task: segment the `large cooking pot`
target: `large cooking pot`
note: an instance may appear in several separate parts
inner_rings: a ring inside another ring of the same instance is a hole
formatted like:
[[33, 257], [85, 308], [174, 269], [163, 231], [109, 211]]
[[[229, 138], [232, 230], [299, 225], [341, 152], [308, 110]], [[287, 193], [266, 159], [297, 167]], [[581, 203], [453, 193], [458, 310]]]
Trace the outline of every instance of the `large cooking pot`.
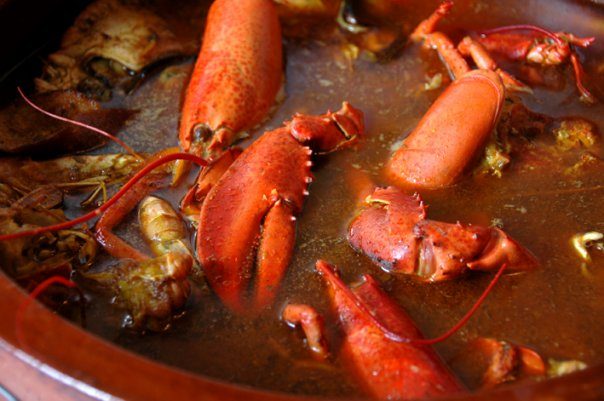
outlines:
[[[22, 344], [16, 338], [17, 309], [27, 298], [27, 294], [0, 271], [0, 400], [6, 399], [55, 401], [106, 399], [151, 400], [311, 400], [316, 398], [291, 396], [283, 394], [265, 392], [199, 376], [155, 362], [120, 348], [99, 338], [64, 320], [39, 304], [31, 305], [22, 324]], [[0, 34], [2, 38], [2, 56], [0, 60], [0, 89], [2, 93], [14, 90], [14, 79], [7, 72], [45, 43], [64, 29], [86, 2], [79, 0], [66, 0], [47, 2], [16, 0], [0, 0]], [[604, 400], [604, 364], [572, 374], [546, 381], [505, 386], [499, 389], [450, 398], [468, 400]], [[593, 1], [596, 8], [600, 0]]]

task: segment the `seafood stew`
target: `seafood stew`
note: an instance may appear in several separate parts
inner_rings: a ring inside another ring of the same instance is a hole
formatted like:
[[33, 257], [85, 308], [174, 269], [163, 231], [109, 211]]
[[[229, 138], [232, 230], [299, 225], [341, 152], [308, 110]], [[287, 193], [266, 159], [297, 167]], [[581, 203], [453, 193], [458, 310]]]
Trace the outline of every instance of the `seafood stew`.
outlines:
[[[394, 181], [386, 169], [389, 160], [452, 81], [437, 53], [416, 42], [396, 45], [437, 8], [440, 2], [349, 1], [342, 23], [330, 8], [328, 17], [281, 13], [285, 62], [283, 88], [263, 122], [239, 130], [251, 134], [235, 144], [244, 149], [231, 166], [255, 166], [248, 155], [265, 132], [301, 131], [306, 125], [293, 117], [296, 113], [331, 120], [322, 130], [335, 132], [351, 142], [312, 155], [312, 178], [301, 211], [296, 209], [295, 240], [286, 272], [271, 301], [253, 313], [239, 313], [216, 288], [200, 260], [196, 215], [204, 205], [190, 205], [191, 213], [179, 207], [196, 180], [196, 169], [184, 165], [179, 184], [171, 186], [165, 167], [144, 180], [155, 196], [128, 212], [111, 233], [146, 255], [154, 254], [159, 245], [143, 232], [153, 224], [143, 217], [149, 211], [179, 222], [179, 240], [169, 242], [190, 255], [155, 264], [115, 258], [92, 229], [94, 222], [13, 247], [2, 245], [3, 270], [30, 291], [45, 278], [58, 274], [71, 277], [86, 297], [83, 321], [79, 294], [54, 287], [40, 298], [63, 315], [101, 337], [157, 361], [206, 376], [261, 389], [305, 395], [386, 397], [366, 388], [344, 351], [350, 345], [324, 279], [314, 267], [319, 258], [337, 266], [342, 283], [353, 286], [367, 273], [397, 306], [403, 308], [426, 339], [434, 338], [456, 325], [492, 280], [500, 263], [488, 272], [476, 272], [464, 262], [459, 275], [449, 280], [424, 280], [423, 269], [433, 272], [428, 261], [407, 275], [349, 242], [351, 222], [371, 207], [364, 203], [376, 187], [400, 186], [410, 196], [414, 191]], [[418, 188], [431, 221], [484, 227], [503, 232], [539, 262], [537, 266], [501, 276], [486, 301], [455, 335], [432, 346], [449, 373], [455, 376], [455, 392], [547, 379], [570, 371], [601, 365], [604, 361], [602, 309], [601, 299], [604, 289], [602, 242], [597, 234], [603, 232], [601, 134], [603, 127], [604, 11], [581, 3], [561, 1], [490, 2], [458, 0], [437, 27], [457, 43], [470, 33], [513, 24], [533, 24], [596, 39], [589, 47], [577, 49], [584, 72], [583, 84], [598, 101], [591, 104], [582, 100], [570, 62], [554, 66], [537, 66], [492, 53], [500, 67], [530, 87], [530, 91], [507, 92], [497, 127], [500, 143], [489, 143], [454, 184], [443, 188]], [[161, 3], [115, 1], [96, 1], [83, 12], [93, 14], [92, 25], [101, 30], [137, 17], [138, 41], [160, 15], [163, 20], [153, 52], [141, 53], [127, 41], [92, 42], [95, 51], [82, 58], [66, 37], [85, 30], [77, 21], [58, 46], [38, 55], [47, 61], [42, 71], [19, 81], [34, 103], [62, 115], [114, 132], [135, 151], [135, 155], [114, 155], [125, 150], [117, 144], [89, 140], [44, 154], [49, 142], [81, 137], [82, 130], [41, 117], [16, 94], [2, 112], [2, 146], [15, 129], [12, 106], [42, 126], [50, 134], [16, 150], [4, 147], [2, 186], [5, 208], [2, 234], [65, 221], [92, 210], [146, 163], [136, 155], [148, 156], [179, 145], [180, 119], [210, 3], [182, 2], [177, 11]], [[322, 319], [329, 356], [320, 360], [310, 351], [311, 339], [281, 315], [293, 304], [310, 305]], [[44, 103], [44, 94], [57, 91], [73, 100], [68, 104], [102, 110], [99, 118], [83, 119], [81, 110]], [[148, 284], [139, 278], [165, 273], [169, 265], [167, 281]], [[509, 356], [513, 367], [504, 372], [493, 360]], [[64, 58], [76, 59], [88, 67], [74, 72]], [[243, 295], [251, 295], [260, 279], [252, 276]], [[361, 123], [356, 113], [341, 104], [346, 101], [365, 115]], [[29, 210], [32, 200], [53, 215]], [[238, 191], [253, 179], [247, 179], [234, 186]], [[352, 288], [358, 294], [371, 280]], [[148, 294], [161, 296], [145, 304]], [[373, 313], [386, 324], [390, 318]], [[114, 39], [124, 34], [115, 27]], [[265, 159], [261, 172], [271, 163]]]

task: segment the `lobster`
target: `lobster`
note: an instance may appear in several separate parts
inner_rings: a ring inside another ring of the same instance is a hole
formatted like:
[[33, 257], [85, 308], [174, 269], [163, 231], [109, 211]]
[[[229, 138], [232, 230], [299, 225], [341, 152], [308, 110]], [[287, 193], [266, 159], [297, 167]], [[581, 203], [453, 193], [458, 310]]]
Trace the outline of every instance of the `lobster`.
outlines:
[[[417, 188], [439, 188], [454, 184], [480, 152], [498, 121], [500, 116], [506, 91], [502, 77], [513, 87], [517, 86], [517, 81], [508, 74], [496, 68], [496, 63], [483, 52], [472, 52], [472, 56], [481, 69], [471, 70], [466, 61], [448, 37], [440, 32], [434, 32], [436, 24], [448, 13], [452, 6], [452, 2], [447, 1], [442, 3], [434, 13], [417, 27], [411, 36], [411, 40], [423, 42], [425, 46], [436, 49], [453, 76], [455, 80], [438, 98], [404, 142], [401, 148], [396, 151], [388, 163], [386, 169], [389, 176], [401, 185]], [[463, 118], [469, 110], [481, 110], [470, 118]], [[474, 43], [473, 50], [481, 45]]]
[[[179, 139], [181, 150], [200, 156], [214, 158], [220, 154], [241, 136], [242, 132], [252, 128], [264, 120], [275, 101], [283, 80], [281, 29], [276, 8], [271, 0], [217, 0], [212, 5], [208, 15], [201, 49], [185, 94], [179, 131]], [[185, 165], [181, 163], [176, 174], [178, 178], [185, 170]]]
[[[454, 185], [482, 152], [500, 118], [503, 104], [508, 91], [530, 91], [529, 87], [498, 67], [488, 51], [497, 50], [516, 58], [523, 57], [534, 62], [539, 60], [542, 64], [562, 62], [566, 58], [570, 57], [576, 72], [577, 84], [584, 98], [591, 99], [591, 94], [581, 85], [582, 69], [570, 45], [587, 47], [594, 38], [578, 38], [571, 34], [552, 34], [539, 28], [526, 26], [504, 27], [489, 31], [477, 40], [467, 35], [456, 47], [446, 35], [434, 30], [439, 21], [448, 14], [454, 4], [450, 1], [444, 1], [431, 16], [419, 24], [409, 38], [415, 42], [422, 42], [425, 47], [436, 49], [455, 81], [442, 93], [405, 140], [403, 144], [393, 155], [386, 168], [387, 174], [401, 186], [416, 188], [434, 189]], [[508, 30], [529, 28], [546, 36], [550, 43], [542, 38], [531, 38], [527, 46], [513, 45], [500, 37]], [[464, 57], [471, 57], [478, 69], [472, 71]], [[480, 113], [468, 112], [479, 109]]]
[[[244, 137], [246, 131], [255, 127], [265, 119], [279, 95], [283, 80], [283, 51], [281, 42], [282, 32], [279, 15], [290, 25], [301, 19], [308, 18], [321, 21], [326, 18], [335, 18], [346, 2], [342, 0], [326, 0], [310, 2], [283, 0], [217, 0], [212, 5], [208, 15], [201, 49], [185, 94], [179, 131], [179, 142], [182, 150], [209, 159], [217, 158], [236, 141]], [[184, 163], [178, 163], [175, 180], [186, 171]]]
[[595, 37], [582, 38], [566, 32], [552, 32], [540, 27], [531, 25], [512, 25], [492, 29], [481, 32], [476, 39], [485, 48], [491, 52], [502, 54], [512, 60], [521, 61], [544, 66], [560, 65], [570, 59], [574, 71], [576, 87], [581, 95], [580, 99], [588, 103], [592, 103], [596, 100], [593, 94], [583, 85], [584, 72], [575, 47], [587, 48], [595, 41]]
[[350, 223], [348, 240], [352, 247], [369, 256], [386, 271], [391, 272], [416, 275], [423, 281], [434, 282], [446, 280], [458, 277], [468, 270], [490, 271], [498, 269], [501, 265], [507, 263], [510, 271], [528, 271], [537, 267], [538, 263], [533, 255], [505, 233], [497, 228], [466, 225], [459, 223], [454, 224], [426, 219], [426, 206], [418, 194], [410, 196], [393, 187], [375, 189], [365, 200], [365, 209]]
[[[308, 195], [307, 186], [313, 180], [310, 171], [312, 153], [328, 153], [353, 144], [364, 131], [363, 114], [345, 101], [340, 110], [319, 116], [296, 115], [283, 127], [265, 133], [237, 157], [204, 197], [200, 212], [197, 236], [197, 254], [207, 279], [213, 290], [231, 310], [242, 313], [252, 310], [258, 310], [272, 303], [292, 255], [295, 237], [295, 221], [302, 208], [304, 197]], [[256, 264], [256, 275], [251, 305], [242, 299], [250, 281], [251, 270]]]
[[[316, 264], [316, 268], [328, 286], [332, 306], [339, 319], [344, 338], [341, 347], [341, 356], [346, 368], [354, 374], [367, 393], [377, 399], [412, 399], [452, 394], [465, 391], [464, 387], [448, 368], [429, 344], [431, 340], [425, 340], [407, 313], [390, 298], [370, 275], [365, 274], [361, 283], [348, 288], [337, 275], [335, 267], [320, 259]], [[308, 315], [295, 316], [302, 324], [305, 334], [313, 334], [309, 339], [309, 345], [326, 343], [321, 321], [313, 316], [317, 313], [310, 306], [303, 309], [298, 305], [287, 305], [282, 316], [291, 324], [292, 306], [297, 315], [305, 311]], [[314, 353], [325, 352], [321, 347]], [[405, 341], [400, 341], [402, 336]]]

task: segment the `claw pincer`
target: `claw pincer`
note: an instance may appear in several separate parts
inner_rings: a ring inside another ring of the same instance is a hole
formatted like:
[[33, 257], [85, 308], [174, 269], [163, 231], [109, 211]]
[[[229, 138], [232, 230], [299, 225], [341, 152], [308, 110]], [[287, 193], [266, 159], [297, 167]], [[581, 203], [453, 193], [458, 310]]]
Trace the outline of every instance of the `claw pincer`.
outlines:
[[[227, 306], [237, 312], [261, 308], [272, 303], [292, 255], [295, 236], [295, 217], [301, 212], [308, 185], [311, 180], [311, 154], [316, 153], [329, 153], [354, 142], [364, 129], [362, 113], [345, 102], [338, 112], [329, 112], [321, 116], [297, 115], [283, 127], [266, 133], [257, 140], [236, 159], [207, 195], [201, 210], [197, 241], [198, 256], [210, 285]], [[256, 273], [251, 305], [243, 301], [243, 296], [249, 285], [254, 266]]]
[[440, 281], [457, 277], [469, 269], [486, 271], [498, 269], [502, 264], [507, 263], [510, 271], [522, 271], [534, 269], [538, 264], [533, 255], [500, 229], [496, 228], [440, 222], [426, 218], [426, 207], [418, 195], [410, 196], [392, 187], [375, 189], [374, 193], [366, 199], [366, 207], [353, 221], [350, 226], [348, 239], [352, 246], [372, 258], [383, 268], [388, 271], [406, 274], [414, 274], [427, 281]]

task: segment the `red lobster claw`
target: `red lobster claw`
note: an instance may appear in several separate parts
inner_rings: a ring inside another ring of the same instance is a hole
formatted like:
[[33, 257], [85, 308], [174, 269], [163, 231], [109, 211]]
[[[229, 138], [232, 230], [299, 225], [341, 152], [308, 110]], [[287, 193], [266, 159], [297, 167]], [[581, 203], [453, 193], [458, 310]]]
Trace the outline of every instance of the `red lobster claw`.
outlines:
[[272, 303], [292, 255], [295, 237], [295, 216], [301, 212], [308, 185], [312, 180], [310, 169], [312, 165], [311, 156], [313, 152], [330, 152], [352, 143], [363, 133], [363, 117], [361, 112], [344, 102], [342, 109], [335, 113], [329, 112], [321, 116], [297, 115], [283, 127], [266, 133], [236, 158], [224, 174], [207, 195], [201, 210], [197, 242], [198, 255], [210, 285], [228, 307], [240, 313], [250, 309], [243, 296], [251, 281], [252, 269], [256, 268], [252, 305], [252, 309], [262, 308]]
[[[445, 395], [463, 391], [463, 387], [448, 369], [433, 349], [429, 346], [394, 341], [386, 336], [380, 327], [375, 324], [375, 320], [382, 322], [390, 331], [410, 340], [423, 339], [422, 335], [406, 312], [387, 296], [371, 276], [366, 275], [360, 284], [348, 289], [335, 272], [335, 267], [323, 261], [318, 261], [316, 267], [329, 287], [332, 304], [339, 317], [344, 336], [341, 352], [346, 364], [356, 375], [367, 392], [377, 399], [387, 400], [396, 399], [412, 399]], [[362, 302], [374, 318], [362, 313], [356, 302]]]
[[374, 193], [365, 200], [366, 207], [353, 221], [350, 226], [348, 239], [352, 246], [375, 260], [384, 270], [392, 272], [417, 275], [427, 281], [440, 281], [457, 277], [469, 269], [488, 271], [498, 269], [503, 263], [508, 263], [510, 271], [523, 271], [536, 268], [538, 264], [534, 256], [500, 229], [468, 225], [447, 223], [426, 219], [426, 208], [418, 194], [410, 196], [393, 187], [375, 189]]
[[388, 174], [400, 184], [414, 188], [439, 188], [449, 186], [457, 182], [462, 175], [479, 155], [497, 123], [503, 106], [505, 90], [501, 80], [495, 72], [483, 70], [475, 70], [467, 73], [450, 85], [439, 97], [426, 113], [412, 133], [406, 138], [402, 146], [393, 156], [387, 166]]
[[214, 158], [239, 138], [242, 132], [255, 126], [265, 119], [275, 100], [283, 79], [281, 31], [277, 12], [272, 0], [217, 0], [211, 6], [203, 39], [203, 45], [187, 88], [182, 113], [179, 136], [181, 148], [185, 151], [201, 156]]

